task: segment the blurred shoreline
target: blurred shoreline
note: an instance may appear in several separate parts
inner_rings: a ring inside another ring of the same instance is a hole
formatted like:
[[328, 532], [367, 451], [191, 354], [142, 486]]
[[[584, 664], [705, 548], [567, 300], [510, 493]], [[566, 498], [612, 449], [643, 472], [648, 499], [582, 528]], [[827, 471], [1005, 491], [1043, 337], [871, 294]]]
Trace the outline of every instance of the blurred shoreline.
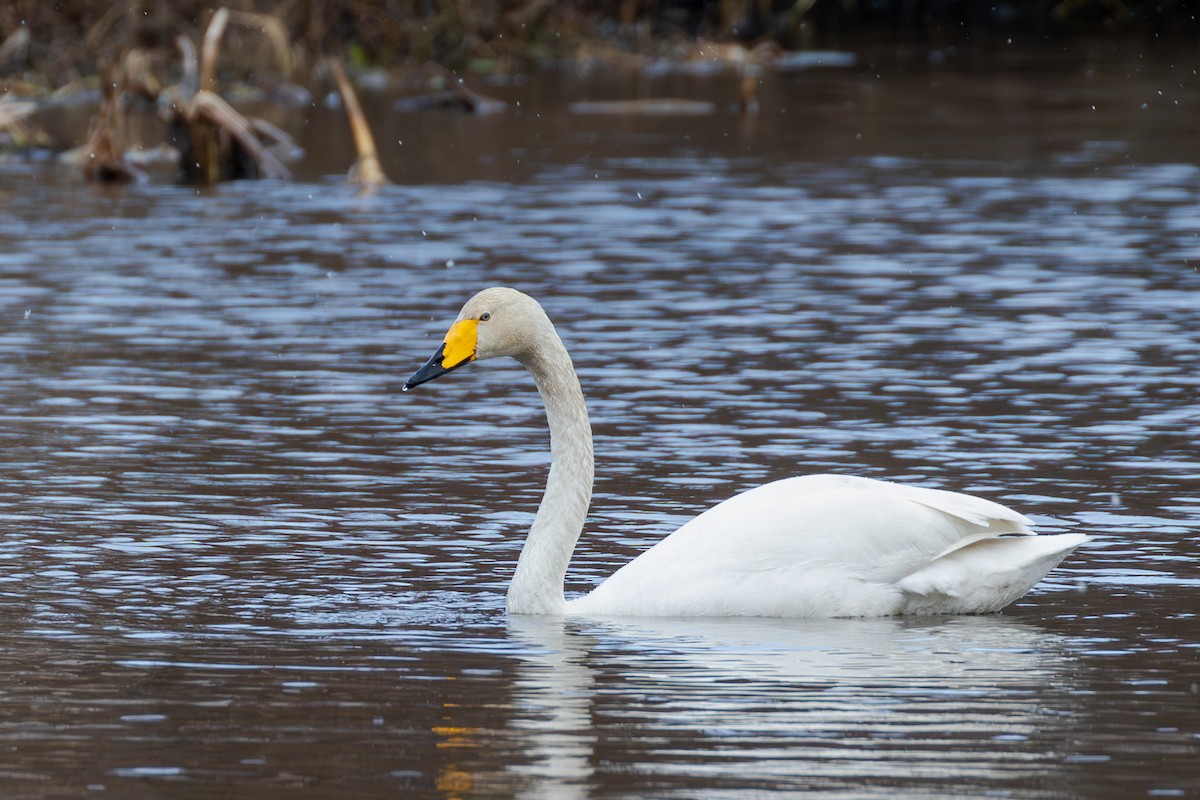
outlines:
[[[962, 50], [981, 52], [1010, 45], [1052, 48], [1096, 37], [1144, 46], [1195, 44], [1200, 38], [1196, 9], [1183, 3], [1122, 2], [1086, 3], [1076, 0], [1051, 3], [1016, 0], [998, 3], [789, 1], [737, 0], [725, 2], [548, 2], [544, 0], [499, 0], [489, 3], [417, 2], [341, 2], [248, 0], [226, 4], [235, 17], [226, 34], [219, 76], [223, 83], [257, 86], [287, 83], [309, 86], [321, 79], [319, 64], [327, 56], [340, 59], [360, 82], [396, 81], [400, 73], [435, 63], [457, 74], [515, 73], [599, 61], [618, 63], [641, 59], [685, 61], [697, 58], [697, 51], [729, 49], [716, 57], [747, 61], [754, 53], [853, 49], [882, 46], [923, 51]], [[218, 5], [193, 1], [144, 0], [129, 2], [12, 0], [0, 8], [0, 92], [28, 97], [49, 97], [96, 87], [105, 71], [122, 62], [131, 49], [144, 53], [150, 69], [169, 82], [180, 72], [180, 37], [199, 45]]]

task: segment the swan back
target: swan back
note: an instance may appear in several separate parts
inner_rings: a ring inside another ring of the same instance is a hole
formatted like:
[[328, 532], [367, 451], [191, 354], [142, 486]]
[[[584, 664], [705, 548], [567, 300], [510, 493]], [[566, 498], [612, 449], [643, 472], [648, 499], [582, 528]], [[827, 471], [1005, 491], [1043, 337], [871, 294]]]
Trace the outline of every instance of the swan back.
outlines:
[[701, 514], [625, 566], [589, 594], [569, 603], [572, 613], [666, 616], [764, 616], [797, 617], [871, 616], [917, 613], [981, 613], [997, 610], [1025, 592], [1086, 536], [1034, 536], [1025, 517], [999, 504], [976, 497], [850, 476], [814, 475], [776, 481], [739, 494]]

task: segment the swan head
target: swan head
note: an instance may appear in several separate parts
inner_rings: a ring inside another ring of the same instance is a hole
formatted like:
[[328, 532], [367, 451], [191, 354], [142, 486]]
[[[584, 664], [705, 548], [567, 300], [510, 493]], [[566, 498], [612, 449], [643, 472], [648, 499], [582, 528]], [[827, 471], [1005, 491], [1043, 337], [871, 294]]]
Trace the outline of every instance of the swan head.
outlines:
[[555, 336], [550, 320], [535, 299], [517, 290], [505, 287], [494, 287], [480, 291], [466, 302], [444, 338], [443, 343], [428, 361], [409, 378], [404, 387], [405, 391], [474, 361], [503, 356], [511, 356], [524, 363], [546, 335]]

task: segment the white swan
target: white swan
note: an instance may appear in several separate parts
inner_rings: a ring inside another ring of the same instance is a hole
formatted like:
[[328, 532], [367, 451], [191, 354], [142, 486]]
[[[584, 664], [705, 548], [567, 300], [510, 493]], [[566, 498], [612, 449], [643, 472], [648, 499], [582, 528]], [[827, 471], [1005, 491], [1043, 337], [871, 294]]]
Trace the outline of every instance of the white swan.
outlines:
[[1015, 601], [1088, 537], [1078, 534], [1034, 536], [1027, 518], [999, 504], [963, 494], [906, 486], [859, 477], [816, 475], [784, 479], [746, 491], [706, 511], [634, 559], [584, 597], [564, 599], [565, 574], [590, 504], [594, 472], [591, 429], [581, 387], [569, 356], [551, 321], [536, 300], [511, 288], [489, 288], [467, 301], [437, 352], [406, 382], [405, 391], [473, 361], [502, 356], [515, 357], [531, 374], [544, 402], [550, 430], [552, 460], [546, 488], [507, 594], [507, 611], [513, 614], [822, 617], [994, 612]]

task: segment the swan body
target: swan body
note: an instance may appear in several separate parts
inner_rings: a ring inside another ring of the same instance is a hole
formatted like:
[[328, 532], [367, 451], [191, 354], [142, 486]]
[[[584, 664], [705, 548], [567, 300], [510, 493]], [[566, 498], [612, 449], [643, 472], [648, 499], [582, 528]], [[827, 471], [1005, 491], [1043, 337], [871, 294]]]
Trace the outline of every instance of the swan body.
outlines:
[[972, 496], [852, 476], [814, 475], [783, 479], [743, 492], [702, 513], [621, 568], [591, 592], [568, 602], [563, 592], [566, 570], [590, 505], [594, 468], [590, 423], [576, 373], [555, 328], [537, 301], [511, 288], [484, 289], [466, 303], [436, 354], [406, 382], [406, 391], [472, 361], [504, 355], [516, 357], [532, 375], [545, 404], [551, 435], [551, 466], [546, 489], [507, 593], [507, 611], [517, 614], [668, 616], [859, 617], [907, 614], [984, 613], [997, 611], [1019, 598], [1088, 537], [1079, 534], [1035, 535], [1024, 516], [1002, 505]]

